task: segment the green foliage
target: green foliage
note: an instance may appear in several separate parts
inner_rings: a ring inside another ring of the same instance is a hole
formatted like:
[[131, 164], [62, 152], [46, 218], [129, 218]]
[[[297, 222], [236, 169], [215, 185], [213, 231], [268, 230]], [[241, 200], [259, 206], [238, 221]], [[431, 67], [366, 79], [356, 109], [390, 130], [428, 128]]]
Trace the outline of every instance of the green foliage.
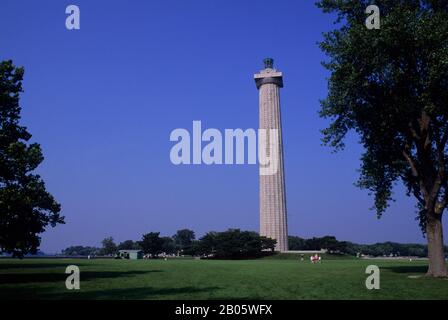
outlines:
[[0, 65], [0, 252], [7, 252], [19, 257], [29, 253], [36, 253], [40, 243], [39, 234], [45, 231], [48, 225], [53, 227], [64, 222], [63, 218], [60, 214], [61, 208], [50, 193], [46, 191], [44, 181], [34, 171], [44, 159], [39, 143], [28, 143], [32, 136], [27, 129], [19, 124], [21, 109], [19, 102], [20, 95], [23, 91], [22, 84], [24, 69], [15, 67], [11, 61], [2, 61]]
[[[344, 241], [338, 241], [334, 236], [316, 237], [309, 239], [305, 239], [295, 236], [289, 236], [289, 249], [294, 251], [309, 250], [317, 250], [326, 249], [329, 253], [355, 256], [361, 254], [378, 257], [379, 256], [390, 256], [388, 255], [423, 257], [428, 257], [428, 246], [421, 244], [404, 244], [389, 242], [370, 244], [360, 244]], [[445, 247], [445, 253], [448, 257], [448, 247]]]
[[173, 254], [176, 252], [176, 248], [174, 240], [170, 237], [162, 237], [161, 240], [162, 240], [161, 249], [162, 253], [169, 254]]
[[183, 251], [185, 254], [185, 251], [191, 251], [192, 249], [191, 247], [195, 238], [195, 232], [191, 230], [187, 229], [183, 229], [177, 231], [173, 238], [176, 248], [179, 251]]
[[101, 254], [104, 255], [112, 255], [116, 254], [118, 250], [117, 246], [114, 241], [112, 237], [108, 237], [102, 240], [102, 245]]
[[98, 255], [102, 252], [100, 248], [85, 246], [71, 246], [61, 251], [62, 255], [71, 256], [83, 256], [94, 255]]
[[261, 250], [265, 251], [269, 251], [274, 252], [277, 241], [275, 239], [267, 238], [269, 237], [260, 236], [261, 246]]
[[213, 258], [222, 259], [235, 259], [254, 258], [266, 255], [268, 252], [262, 250], [269, 250], [271, 253], [275, 247], [276, 240], [260, 237], [257, 232], [243, 231], [236, 229], [229, 229], [228, 231], [222, 232], [210, 232], [200, 239], [199, 248], [200, 253]]
[[159, 236], [161, 232], [151, 232], [146, 234], [145, 233], [142, 237], [142, 241], [140, 243], [142, 249], [145, 254], [149, 254], [153, 256], [157, 256], [159, 254], [163, 252], [164, 240]]
[[141, 248], [141, 247], [138, 241], [128, 240], [126, 240], [122, 242], [117, 246], [118, 251], [119, 250], [140, 250]]
[[289, 250], [307, 250], [303, 248], [306, 248], [306, 240], [297, 236], [288, 236], [288, 240]]
[[[331, 125], [323, 131], [325, 143], [338, 149], [345, 147], [343, 141], [349, 129], [357, 132], [365, 149], [362, 159], [361, 174], [358, 185], [371, 191], [375, 197], [375, 208], [379, 217], [385, 211], [392, 199], [392, 189], [395, 181], [401, 179], [408, 189], [408, 193], [415, 196], [419, 204], [429, 211], [444, 211], [448, 197], [446, 170], [448, 127], [448, 8], [446, 1], [416, 0], [386, 0], [382, 1], [352, 0], [323, 0], [317, 4], [325, 12], [334, 12], [338, 15], [339, 28], [325, 34], [320, 46], [330, 59], [323, 65], [331, 72], [328, 97], [322, 103], [321, 116], [332, 120]], [[381, 29], [369, 30], [364, 26], [366, 6], [377, 3], [381, 12]], [[419, 216], [422, 228], [426, 226], [427, 213]]]
[[[385, 242], [383, 243], [377, 243], [370, 245], [360, 245], [349, 243], [349, 246], [352, 251], [371, 256], [387, 256], [394, 255], [401, 256], [424, 257], [428, 257], [428, 246], [421, 244], [403, 244], [392, 242]], [[444, 251], [446, 256], [448, 256], [448, 247], [445, 246]]]
[[334, 236], [314, 237], [310, 239], [303, 239], [299, 237], [295, 236], [288, 236], [289, 250], [318, 250], [325, 249], [331, 252], [340, 252], [347, 253], [347, 243], [345, 242], [338, 241]]

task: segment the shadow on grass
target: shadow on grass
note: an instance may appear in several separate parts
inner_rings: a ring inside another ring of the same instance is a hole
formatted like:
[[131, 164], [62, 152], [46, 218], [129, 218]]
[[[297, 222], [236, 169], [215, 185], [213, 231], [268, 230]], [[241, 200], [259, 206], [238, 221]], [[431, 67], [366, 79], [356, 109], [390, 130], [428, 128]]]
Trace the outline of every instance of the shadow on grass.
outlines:
[[[0, 284], [15, 284], [38, 283], [49, 282], [51, 283], [56, 282], [60, 282], [64, 283], [68, 275], [63, 272], [58, 273], [54, 272], [48, 273], [22, 273], [4, 274], [0, 274]], [[116, 278], [140, 275], [143, 275], [148, 273], [161, 272], [161, 270], [151, 270], [147, 271], [101, 271], [97, 272], [93, 271], [84, 271], [80, 273], [81, 281], [86, 281], [103, 278]]]
[[380, 269], [384, 269], [389, 270], [395, 273], [423, 273], [423, 274], [427, 272], [428, 267], [426, 266], [390, 266], [388, 267], [383, 267]]
[[210, 293], [221, 288], [217, 287], [208, 287], [200, 288], [190, 287], [168, 288], [138, 287], [136, 288], [109, 289], [102, 291], [89, 291], [83, 292], [82, 289], [79, 291], [72, 291], [62, 295], [47, 294], [42, 297], [44, 299], [70, 299], [81, 300], [104, 299], [120, 300], [125, 299], [137, 300], [146, 299], [159, 299], [176, 298], [180, 295], [185, 295], [187, 296], [200, 293]]
[[[1, 263], [0, 261], [0, 270], [11, 269], [15, 270], [26, 269], [35, 269], [40, 268], [38, 269], [53, 268], [65, 268], [67, 264], [59, 263], [23, 263], [17, 262], [19, 263]], [[75, 264], [78, 266], [83, 266], [83, 264], [77, 263]]]
[[81, 284], [81, 290], [69, 290], [41, 287], [37, 289], [18, 287], [7, 287], [0, 290], [0, 299], [3, 300], [121, 300], [164, 299], [195, 298], [194, 294], [209, 293], [222, 288], [216, 287], [206, 287], [202, 288], [190, 287], [164, 288], [143, 287], [125, 288], [108, 288], [104, 290], [84, 291]]

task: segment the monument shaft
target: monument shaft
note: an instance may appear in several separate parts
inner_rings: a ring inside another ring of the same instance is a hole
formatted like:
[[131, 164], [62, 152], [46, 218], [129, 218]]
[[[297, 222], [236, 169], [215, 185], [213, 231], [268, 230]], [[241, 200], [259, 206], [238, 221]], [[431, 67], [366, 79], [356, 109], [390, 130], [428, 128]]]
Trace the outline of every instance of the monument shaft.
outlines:
[[288, 243], [287, 218], [284, 171], [282, 134], [280, 104], [280, 89], [283, 85], [282, 73], [273, 69], [273, 59], [265, 59], [265, 69], [258, 73], [254, 76], [259, 93], [259, 128], [267, 130], [267, 136], [268, 138], [270, 129], [276, 129], [278, 134], [277, 145], [275, 148], [270, 148], [269, 138], [266, 148], [270, 157], [275, 157], [278, 162], [277, 169], [273, 174], [264, 175], [260, 173], [259, 179], [260, 187], [260, 235], [268, 237], [277, 240], [276, 251], [288, 251]]

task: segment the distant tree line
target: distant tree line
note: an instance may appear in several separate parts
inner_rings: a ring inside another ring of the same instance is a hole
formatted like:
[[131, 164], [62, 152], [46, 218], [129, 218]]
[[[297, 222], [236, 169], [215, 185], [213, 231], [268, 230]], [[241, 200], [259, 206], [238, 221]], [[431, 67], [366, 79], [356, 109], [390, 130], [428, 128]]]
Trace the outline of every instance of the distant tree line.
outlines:
[[157, 257], [160, 255], [186, 255], [197, 256], [220, 259], [235, 259], [254, 258], [274, 253], [276, 240], [260, 236], [255, 232], [232, 229], [222, 232], [209, 232], [201, 238], [197, 240], [194, 231], [187, 229], [177, 230], [177, 233], [171, 237], [161, 236], [159, 232], [152, 232], [143, 234], [140, 241], [127, 240], [122, 242], [117, 245], [111, 236], [103, 239], [101, 248], [94, 247], [72, 246], [62, 250], [62, 255], [75, 256], [86, 256], [90, 255], [113, 256], [117, 254], [119, 250], [141, 250], [147, 255], [151, 257]]
[[61, 251], [62, 255], [73, 256], [79, 256], [98, 255], [103, 255], [101, 251], [101, 248], [86, 246], [82, 246], [79, 245], [75, 246], [71, 246]]
[[247, 231], [242, 231], [238, 229], [229, 229], [228, 231], [222, 232], [209, 232], [198, 241], [193, 242], [190, 249], [187, 253], [197, 255], [222, 259], [232, 259], [255, 258], [271, 254], [275, 251], [276, 240], [264, 237], [255, 232]]
[[[196, 239], [195, 232], [188, 229], [177, 230], [173, 237], [161, 236], [159, 232], [144, 233], [139, 241], [127, 240], [116, 244], [111, 236], [106, 238], [102, 241], [102, 247], [71, 246], [62, 251], [62, 255], [73, 256], [115, 256], [119, 250], [141, 250], [150, 257], [157, 257], [161, 255], [184, 255], [220, 259], [238, 259], [255, 258], [271, 254], [275, 251], [276, 240], [260, 236], [255, 232], [232, 229], [222, 232], [209, 232], [199, 239]], [[306, 239], [295, 236], [289, 236], [289, 250], [319, 250], [324, 249], [333, 254], [380, 256], [406, 256], [427, 257], [427, 246], [422, 244], [404, 244], [389, 242], [370, 244], [358, 244], [346, 241], [339, 241], [333, 236], [315, 237]], [[444, 249], [448, 256], [448, 246]]]
[[[289, 250], [317, 250], [326, 249], [331, 253], [338, 254], [357, 255], [359, 254], [371, 256], [388, 256], [392, 255], [403, 256], [427, 257], [428, 253], [427, 246], [422, 244], [403, 244], [392, 242], [387, 242], [371, 244], [358, 244], [346, 241], [339, 241], [333, 236], [326, 236], [318, 238], [314, 237], [310, 239], [305, 239], [295, 236], [289, 236]], [[448, 247], [445, 247], [445, 254], [448, 255]]]

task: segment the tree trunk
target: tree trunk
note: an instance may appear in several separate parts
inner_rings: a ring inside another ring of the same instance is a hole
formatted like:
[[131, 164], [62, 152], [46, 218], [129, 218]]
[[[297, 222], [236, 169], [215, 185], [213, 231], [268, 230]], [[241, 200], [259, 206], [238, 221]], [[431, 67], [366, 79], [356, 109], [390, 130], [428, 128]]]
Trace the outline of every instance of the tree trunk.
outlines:
[[441, 219], [442, 215], [441, 214], [437, 215], [430, 213], [432, 214], [428, 214], [426, 230], [426, 234], [428, 243], [428, 249], [429, 267], [426, 276], [433, 277], [447, 277], [448, 275], [447, 269], [445, 261], [444, 245], [443, 240], [443, 228]]

